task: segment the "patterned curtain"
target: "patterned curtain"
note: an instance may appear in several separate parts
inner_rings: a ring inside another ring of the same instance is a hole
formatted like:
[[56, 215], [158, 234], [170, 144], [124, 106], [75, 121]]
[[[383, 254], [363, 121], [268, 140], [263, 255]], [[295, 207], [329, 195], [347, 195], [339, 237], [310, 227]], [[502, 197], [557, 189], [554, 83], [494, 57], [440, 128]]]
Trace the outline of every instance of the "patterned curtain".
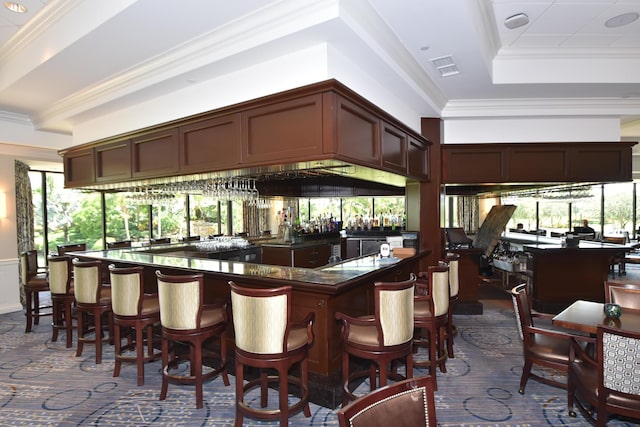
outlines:
[[471, 196], [464, 196], [459, 198], [457, 216], [458, 214], [458, 224], [465, 229], [466, 234], [476, 234], [479, 228], [479, 201], [477, 197]]
[[[28, 174], [29, 166], [19, 161], [15, 161], [15, 184], [16, 206], [17, 239], [18, 255], [26, 251], [34, 248], [34, 212], [32, 200], [32, 191]], [[24, 289], [22, 285], [22, 278], [20, 278], [20, 298], [21, 302], [25, 307], [25, 296]]]

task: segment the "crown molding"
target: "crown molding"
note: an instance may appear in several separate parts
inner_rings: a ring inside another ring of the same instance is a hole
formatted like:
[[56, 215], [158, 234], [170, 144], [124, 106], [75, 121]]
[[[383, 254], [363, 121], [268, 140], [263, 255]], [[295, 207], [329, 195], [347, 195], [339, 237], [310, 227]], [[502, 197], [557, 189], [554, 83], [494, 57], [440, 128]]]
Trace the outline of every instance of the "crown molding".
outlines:
[[450, 100], [442, 112], [442, 118], [481, 118], [485, 117], [562, 116], [604, 116], [637, 115], [640, 110], [640, 97], [622, 99], [618, 98], [590, 98], [542, 99], [538, 98], [520, 99], [494, 99], [472, 100]]

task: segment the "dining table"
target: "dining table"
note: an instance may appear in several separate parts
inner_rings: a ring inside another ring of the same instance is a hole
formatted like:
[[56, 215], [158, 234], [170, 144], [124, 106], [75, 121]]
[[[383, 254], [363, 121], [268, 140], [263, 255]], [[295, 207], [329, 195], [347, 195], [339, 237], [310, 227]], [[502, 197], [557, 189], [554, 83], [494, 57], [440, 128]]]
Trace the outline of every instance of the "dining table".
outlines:
[[626, 308], [622, 308], [622, 315], [618, 318], [610, 318], [605, 315], [604, 310], [604, 303], [582, 300], [577, 300], [568, 307], [552, 318], [552, 323], [557, 326], [565, 328], [595, 335], [599, 325], [604, 325], [635, 332], [640, 332], [640, 310], [635, 310]]

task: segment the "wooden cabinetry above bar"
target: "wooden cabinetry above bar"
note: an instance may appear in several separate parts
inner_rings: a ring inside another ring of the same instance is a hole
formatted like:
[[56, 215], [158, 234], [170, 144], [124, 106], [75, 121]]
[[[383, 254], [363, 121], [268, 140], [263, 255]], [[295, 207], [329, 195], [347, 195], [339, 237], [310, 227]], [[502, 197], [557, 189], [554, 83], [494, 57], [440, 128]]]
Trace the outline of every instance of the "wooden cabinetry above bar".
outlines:
[[445, 144], [441, 146], [442, 154], [442, 183], [447, 184], [498, 183], [602, 182], [628, 181], [632, 179], [631, 168], [632, 164], [631, 151], [634, 142], [565, 142], [561, 143], [497, 143], [475, 144]]
[[331, 80], [274, 95], [83, 145], [61, 151], [65, 167], [65, 186], [70, 187], [83, 187], [199, 173], [232, 171], [236, 174], [257, 174], [287, 165], [293, 170], [316, 167], [335, 170], [337, 175], [345, 175], [343, 167], [352, 166], [356, 172], [347, 176], [368, 180], [376, 180], [373, 171], [383, 171], [401, 178], [391, 182], [383, 177], [380, 181], [393, 185], [404, 186], [404, 178], [422, 181], [429, 180], [428, 159], [429, 141], [335, 80]]

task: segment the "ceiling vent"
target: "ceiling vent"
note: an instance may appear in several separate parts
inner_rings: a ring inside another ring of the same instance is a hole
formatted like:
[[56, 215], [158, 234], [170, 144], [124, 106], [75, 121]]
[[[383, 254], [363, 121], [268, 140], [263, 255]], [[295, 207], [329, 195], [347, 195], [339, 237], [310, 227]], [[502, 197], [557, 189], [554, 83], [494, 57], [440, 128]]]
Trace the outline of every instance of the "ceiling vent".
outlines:
[[441, 76], [442, 77], [446, 77], [458, 74], [460, 72], [450, 55], [440, 57], [431, 59], [430, 61], [436, 70], [438, 70]]

